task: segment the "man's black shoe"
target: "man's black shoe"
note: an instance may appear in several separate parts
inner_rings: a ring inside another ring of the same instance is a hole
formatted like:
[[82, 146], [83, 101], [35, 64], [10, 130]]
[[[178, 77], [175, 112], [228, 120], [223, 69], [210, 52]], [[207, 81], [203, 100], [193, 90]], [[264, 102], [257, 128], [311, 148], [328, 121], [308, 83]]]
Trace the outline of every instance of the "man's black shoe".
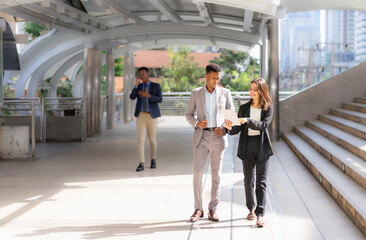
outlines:
[[157, 160], [153, 159], [152, 158], [150, 168], [153, 168], [151, 169], [156, 168], [156, 161]]
[[136, 170], [137, 172], [145, 170], [144, 169], [144, 164], [142, 163], [140, 163], [137, 168]]

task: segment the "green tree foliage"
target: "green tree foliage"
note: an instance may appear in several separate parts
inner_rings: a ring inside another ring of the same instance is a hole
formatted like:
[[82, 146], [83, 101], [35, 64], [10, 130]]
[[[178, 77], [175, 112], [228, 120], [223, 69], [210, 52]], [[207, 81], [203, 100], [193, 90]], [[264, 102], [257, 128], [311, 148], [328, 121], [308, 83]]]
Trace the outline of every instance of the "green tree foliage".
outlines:
[[[123, 76], [123, 58], [121, 57], [116, 59], [115, 60], [115, 76]], [[105, 64], [102, 68], [102, 81], [101, 83], [102, 95], [105, 95], [106, 93], [106, 66]], [[105, 52], [107, 51], [103, 51], [103, 54], [107, 53]]]
[[30, 35], [31, 35], [32, 40], [33, 40], [41, 35], [40, 34], [43, 30], [47, 29], [47, 28], [40, 25], [36, 23], [32, 22], [26, 22], [24, 26], [23, 30]]
[[121, 57], [116, 59], [115, 60], [115, 76], [123, 76], [123, 58]]
[[4, 86], [3, 84], [3, 98], [8, 99], [6, 98], [12, 99], [10, 98], [15, 98], [14, 89], [15, 88], [10, 88], [10, 85], [9, 84], [5, 84]]
[[73, 86], [68, 78], [67, 78], [64, 80], [59, 81], [57, 88], [57, 96], [60, 97], [72, 97], [72, 90]]
[[187, 47], [179, 47], [176, 52], [169, 48], [168, 53], [171, 61], [167, 67], [163, 66], [162, 71], [164, 74], [162, 78], [162, 84], [161, 84], [163, 92], [183, 92], [190, 91], [195, 88], [202, 85], [199, 81], [199, 79], [204, 77], [205, 70], [199, 68], [199, 63], [195, 61], [194, 57], [189, 55], [190, 49]]
[[257, 59], [250, 57], [247, 53], [239, 52], [235, 52], [231, 50], [224, 49], [221, 53], [220, 57], [218, 59], [217, 57], [210, 61], [211, 63], [215, 63], [219, 64], [222, 68], [223, 74], [222, 78], [220, 82], [224, 87], [228, 88], [232, 91], [249, 91], [249, 84], [251, 80], [259, 76], [259, 63]]

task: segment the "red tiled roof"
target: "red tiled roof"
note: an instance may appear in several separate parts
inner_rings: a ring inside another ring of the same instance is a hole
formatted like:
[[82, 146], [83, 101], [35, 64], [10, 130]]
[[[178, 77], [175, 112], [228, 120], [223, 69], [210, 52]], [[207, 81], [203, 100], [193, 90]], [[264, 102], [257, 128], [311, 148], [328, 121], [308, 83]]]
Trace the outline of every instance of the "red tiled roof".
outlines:
[[[150, 68], [161, 68], [163, 65], [167, 67], [170, 62], [170, 59], [167, 50], [145, 50], [141, 51], [135, 52], [135, 67], [140, 67], [144, 66]], [[195, 61], [199, 62], [199, 66], [200, 68], [204, 68], [209, 62], [209, 60], [216, 58], [214, 57], [218, 57], [222, 54], [220, 53], [212, 53], [202, 52], [204, 53], [198, 52], [193, 52], [188, 55], [194, 56], [195, 60]]]

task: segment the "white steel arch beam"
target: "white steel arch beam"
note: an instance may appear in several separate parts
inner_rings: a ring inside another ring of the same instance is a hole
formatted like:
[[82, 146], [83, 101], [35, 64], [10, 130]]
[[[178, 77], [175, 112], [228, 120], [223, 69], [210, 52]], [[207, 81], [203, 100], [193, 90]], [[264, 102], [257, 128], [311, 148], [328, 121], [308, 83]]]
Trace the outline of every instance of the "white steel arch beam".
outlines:
[[34, 61], [28, 65], [23, 69], [21, 74], [16, 83], [15, 93], [15, 97], [21, 97], [24, 95], [24, 91], [29, 79], [28, 89], [29, 97], [35, 96], [37, 85], [41, 78], [48, 69], [62, 59], [67, 56], [81, 49], [83, 45], [81, 41], [72, 41], [74, 42], [62, 44], [55, 48], [42, 54]]
[[244, 44], [254, 45], [258, 43], [260, 36], [255, 34], [227, 29], [224, 29], [213, 26], [196, 26], [192, 25], [172, 24], [151, 24], [147, 25], [143, 25], [139, 26], [133, 25], [129, 25], [112, 29], [97, 33], [92, 33], [88, 35], [91, 38], [96, 42], [102, 42], [107, 40], [118, 39], [126, 39], [139, 37], [142, 39], [146, 39], [152, 36], [158, 37], [160, 35], [181, 37], [189, 35], [194, 36], [201, 37], [211, 37], [220, 38], [228, 41], [232, 41]]
[[81, 61], [83, 57], [83, 52], [79, 53], [77, 53], [77, 54], [70, 58], [56, 71], [51, 79], [50, 84], [52, 87], [53, 88], [49, 89], [48, 94], [49, 97], [56, 97], [57, 87], [58, 83], [60, 80], [60, 79], [65, 73], [67, 71], [74, 65], [79, 61]]
[[[28, 84], [27, 95], [29, 97], [36, 97], [36, 92], [39, 84], [42, 80], [44, 76], [44, 75], [48, 70], [51, 67], [56, 64], [60, 61], [66, 56], [70, 54], [70, 52], [66, 52], [61, 54], [56, 55], [56, 57], [50, 59], [42, 64], [37, 69], [32, 75], [30, 80]], [[77, 51], [78, 47], [73, 47], [75, 48], [70, 49], [70, 51]]]
[[26, 4], [28, 5], [23, 5], [30, 9], [41, 12], [48, 15], [58, 19], [61, 19], [66, 22], [70, 22], [71, 24], [78, 25], [82, 27], [87, 30], [92, 31], [101, 31], [101, 29], [95, 26], [91, 25], [88, 24], [69, 17], [67, 17], [63, 15], [56, 12], [54, 12], [37, 4]]
[[[202, 42], [206, 39], [191, 39], [184, 42], [180, 39], [171, 39], [165, 40], [164, 38], [158, 41], [153, 40], [149, 40], [142, 42], [138, 44], [130, 44], [123, 47], [118, 48], [114, 50], [114, 60], [120, 57], [124, 54], [128, 52], [133, 52], [148, 49], [158, 48], [165, 47], [169, 45], [188, 45], [186, 44], [196, 45], [203, 44], [212, 45], [212, 42], [209, 40]], [[74, 78], [73, 87], [73, 97], [82, 97], [83, 89], [83, 71], [79, 71], [81, 72]], [[219, 41], [214, 44], [219, 47], [237, 50], [247, 51], [249, 47], [243, 46], [239, 46], [238, 43], [222, 42]], [[121, 45], [115, 42], [116, 46], [108, 45], [109, 48], [115, 47]], [[105, 58], [102, 58], [102, 67], [105, 63]], [[82, 57], [81, 55], [79, 61], [82, 61]]]
[[[212, 26], [208, 27], [198, 26], [185, 26], [178, 24], [161, 25], [157, 24], [152, 25], [135, 27], [137, 26], [131, 25], [101, 32], [88, 34], [61, 44], [37, 57], [36, 61], [28, 65], [23, 71], [16, 84], [16, 88], [15, 95], [18, 97], [23, 96], [25, 87], [29, 78], [28, 96], [35, 96], [38, 83], [47, 69], [62, 59], [82, 49], [84, 41], [94, 40], [94, 44], [102, 43], [111, 39], [122, 38], [127, 39], [128, 43], [149, 41], [154, 40], [165, 40], [167, 44], [173, 40], [168, 37], [178, 40], [184, 37], [188, 42], [193, 42], [193, 39], [211, 39], [216, 42], [229, 43], [232, 45], [245, 46], [257, 44], [260, 36], [249, 33], [245, 33], [227, 29], [222, 29]], [[120, 44], [118, 41], [116, 44]]]
[[1, 11], [10, 15], [16, 16], [20, 18], [26, 19], [29, 21], [31, 21], [41, 25], [50, 24], [51, 27], [55, 27], [59, 29], [59, 30], [76, 32], [77, 33], [84, 33], [84, 29], [78, 26], [72, 25], [66, 23], [49, 16], [43, 15], [22, 7], [21, 6], [18, 6], [14, 7], [1, 9]]
[[165, 1], [161, 0], [149, 0], [152, 5], [153, 5], [162, 13], [171, 21], [175, 23], [182, 23], [183, 21], [179, 15], [172, 9], [170, 7]]
[[76, 76], [74, 81], [73, 88], [72, 93], [73, 91], [73, 97], [83, 97], [83, 71], [79, 71], [81, 72]]
[[132, 19], [137, 23], [139, 24], [146, 23], [146, 21], [141, 18], [130, 12], [126, 9], [121, 6], [113, 0], [104, 0], [102, 4], [104, 4], [105, 7], [110, 7], [111, 11], [115, 13], [117, 15], [124, 17], [128, 17]]
[[43, 75], [41, 80], [45, 80], [49, 78], [52, 78], [58, 69], [62, 66], [71, 58], [75, 55], [79, 53], [81, 51], [77, 51], [63, 58], [59, 61], [53, 65], [49, 67], [49, 68]]
[[80, 68], [83, 64], [83, 59], [81, 59], [81, 60], [77, 62], [70, 68], [64, 73], [64, 76], [68, 77], [71, 82], [73, 83], [75, 80], [76, 76], [78, 73], [80, 69]]
[[85, 22], [90, 22], [90, 25], [94, 25], [95, 22], [100, 27], [98, 28], [102, 30], [108, 28], [113, 28], [113, 26], [109, 24], [105, 21], [101, 19], [95, 17], [69, 5], [62, 2], [63, 1], [57, 0], [48, 0], [50, 1], [54, 4], [58, 6], [68, 10], [71, 14], [72, 13], [76, 14], [75, 18], [79, 18], [77, 17], [80, 16], [81, 20]]
[[60, 78], [74, 65], [83, 58], [83, 52], [78, 52], [80, 53], [77, 53], [72, 56], [68, 56], [66, 57], [66, 61], [64, 61], [63, 65], [58, 68], [53, 75], [51, 79], [50, 83], [52, 86], [56, 86]]
[[[65, 72], [64, 71], [63, 75], [68, 77], [74, 87], [75, 81], [75, 80], [77, 77], [79, 68], [80, 68], [83, 63], [83, 60], [81, 59], [72, 66]], [[55, 84], [48, 92], [48, 96], [51, 97], [57, 97], [57, 89], [59, 81], [61, 81], [61, 77]], [[75, 96], [74, 93], [73, 96]], [[84, 71], [79, 71], [82, 72]]]
[[214, 21], [213, 17], [208, 8], [207, 3], [203, 2], [197, 2], [196, 5], [198, 9], [200, 16], [202, 16], [206, 19], [205, 20], [206, 25], [212, 25], [216, 26], [215, 22]]

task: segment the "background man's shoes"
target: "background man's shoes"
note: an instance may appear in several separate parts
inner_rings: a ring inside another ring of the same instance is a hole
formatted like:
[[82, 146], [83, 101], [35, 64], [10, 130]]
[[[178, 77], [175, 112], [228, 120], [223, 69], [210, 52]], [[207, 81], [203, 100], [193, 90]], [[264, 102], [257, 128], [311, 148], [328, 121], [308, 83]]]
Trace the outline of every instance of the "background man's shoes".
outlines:
[[140, 163], [137, 168], [136, 170], [137, 172], [145, 170], [144, 169], [144, 164], [142, 163]]
[[216, 212], [216, 210], [211, 210], [213, 209], [209, 210], [208, 217], [211, 221], [219, 221], [219, 217]]
[[203, 210], [199, 209], [196, 209], [192, 216], [191, 215], [190, 221], [192, 222], [196, 222], [201, 218], [204, 216]]
[[157, 160], [153, 159], [152, 158], [150, 168], [154, 169], [155, 167], [156, 169], [156, 161]]

